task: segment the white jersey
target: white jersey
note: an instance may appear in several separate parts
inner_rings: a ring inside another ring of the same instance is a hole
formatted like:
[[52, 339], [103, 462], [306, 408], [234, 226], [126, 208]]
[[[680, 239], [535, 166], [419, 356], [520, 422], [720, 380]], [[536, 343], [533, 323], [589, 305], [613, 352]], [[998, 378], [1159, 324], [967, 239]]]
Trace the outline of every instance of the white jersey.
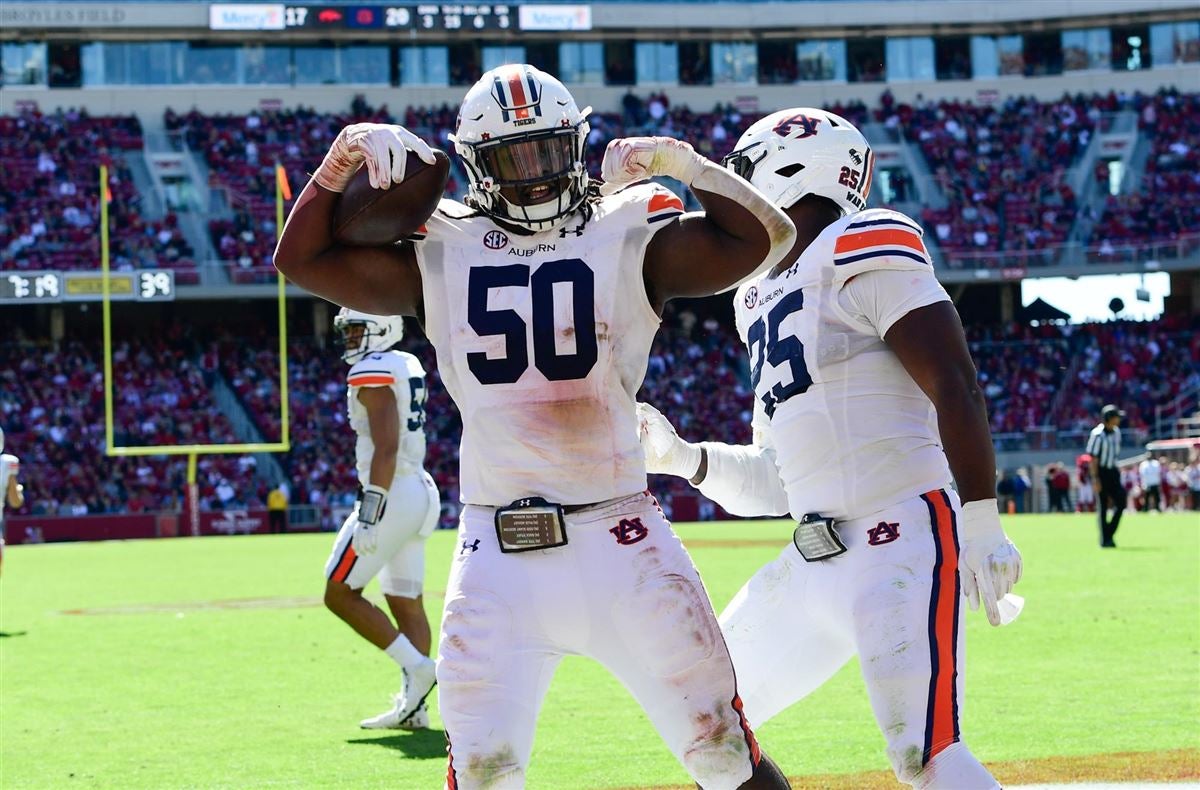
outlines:
[[459, 480], [464, 503], [499, 507], [530, 496], [564, 504], [587, 504], [644, 491], [647, 477], [638, 437], [635, 398], [645, 372], [650, 347], [660, 321], [648, 299], [643, 280], [643, 257], [652, 235], [682, 212], [682, 202], [665, 188], [641, 183], [595, 203], [586, 222], [582, 211], [558, 229], [524, 236], [500, 228], [487, 217], [453, 201], [442, 201], [415, 247], [423, 279], [426, 331], [437, 352], [441, 379], [460, 410], [463, 424]]
[[756, 433], [773, 445], [792, 516], [813, 512], [840, 519], [858, 518], [948, 484], [952, 478], [938, 437], [934, 407], [881, 339], [895, 322], [911, 310], [949, 298], [936, 279], [917, 224], [903, 214], [875, 208], [847, 216], [827, 227], [788, 270], [776, 276], [764, 275], [740, 286], [734, 299], [738, 332], [748, 349], [756, 401]]
[[19, 460], [15, 455], [7, 454], [0, 454], [0, 520], [2, 520], [7, 502], [9, 481], [18, 475], [19, 469]]
[[370, 353], [351, 367], [347, 375], [347, 394], [349, 423], [357, 435], [356, 450], [356, 468], [360, 484], [364, 486], [370, 482], [370, 469], [375, 449], [371, 436], [367, 410], [358, 397], [359, 390], [365, 387], [389, 387], [393, 392], [400, 418], [400, 437], [397, 454], [396, 478], [417, 472], [423, 467], [426, 445], [424, 430], [426, 397], [425, 372], [419, 360], [408, 352], [392, 351]]

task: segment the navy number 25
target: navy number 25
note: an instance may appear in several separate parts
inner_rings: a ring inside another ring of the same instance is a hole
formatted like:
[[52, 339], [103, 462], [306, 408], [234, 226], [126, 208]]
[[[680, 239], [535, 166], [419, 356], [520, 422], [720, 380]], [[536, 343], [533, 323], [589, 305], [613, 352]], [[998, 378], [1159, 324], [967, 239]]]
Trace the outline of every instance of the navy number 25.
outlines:
[[[573, 258], [545, 262], [531, 276], [528, 264], [471, 268], [468, 281], [468, 323], [480, 337], [502, 335], [506, 339], [504, 356], [489, 358], [485, 352], [470, 352], [467, 356], [468, 367], [482, 384], [500, 384], [516, 382], [529, 366], [526, 338], [529, 327], [517, 312], [511, 309], [493, 310], [488, 307], [489, 290], [503, 287], [530, 287], [534, 365], [549, 381], [572, 380], [586, 377], [598, 359], [594, 312], [594, 273], [582, 260]], [[555, 283], [569, 283], [571, 287], [572, 319], [576, 349], [570, 354], [559, 353], [556, 344], [554, 289]]]
[[797, 290], [785, 295], [768, 313], [765, 321], [761, 317], [750, 326], [747, 335], [749, 349], [753, 362], [751, 373], [752, 386], [757, 394], [765, 362], [774, 368], [786, 364], [790, 367], [791, 381], [786, 383], [781, 381], [760, 395], [767, 415], [771, 417], [778, 406], [793, 396], [807, 391], [813, 382], [804, 360], [804, 347], [797, 336], [779, 337], [780, 326], [787, 317], [801, 310], [804, 304], [803, 291]]

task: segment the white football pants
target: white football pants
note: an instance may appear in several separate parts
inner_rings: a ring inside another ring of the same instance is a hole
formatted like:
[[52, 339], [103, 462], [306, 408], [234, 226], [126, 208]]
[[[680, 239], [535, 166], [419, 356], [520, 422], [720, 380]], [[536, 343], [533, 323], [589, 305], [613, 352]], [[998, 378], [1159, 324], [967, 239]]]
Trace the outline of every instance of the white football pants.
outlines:
[[[835, 558], [808, 563], [790, 543], [777, 559], [760, 569], [742, 588], [721, 615], [720, 622], [736, 668], [746, 716], [757, 727], [821, 686], [857, 653], [876, 720], [887, 742], [887, 754], [897, 778], [910, 785], [968, 790], [998, 785], [964, 746], [957, 746], [964, 684], [964, 606], [957, 573], [959, 500], [952, 491], [933, 491], [866, 518], [838, 523], [837, 533], [848, 550]], [[953, 770], [943, 770], [939, 764], [953, 763]]]
[[732, 666], [707, 594], [693, 563], [651, 495], [640, 493], [566, 515], [568, 544], [554, 549], [505, 554], [499, 551], [492, 507], [465, 506], [460, 523], [459, 541], [447, 589], [437, 668], [439, 704], [449, 744], [448, 788], [503, 790], [523, 787], [539, 708], [562, 655], [581, 655], [595, 659], [611, 671], [635, 697], [673, 754], [705, 790], [732, 790], [750, 778], [760, 752], [742, 713]]

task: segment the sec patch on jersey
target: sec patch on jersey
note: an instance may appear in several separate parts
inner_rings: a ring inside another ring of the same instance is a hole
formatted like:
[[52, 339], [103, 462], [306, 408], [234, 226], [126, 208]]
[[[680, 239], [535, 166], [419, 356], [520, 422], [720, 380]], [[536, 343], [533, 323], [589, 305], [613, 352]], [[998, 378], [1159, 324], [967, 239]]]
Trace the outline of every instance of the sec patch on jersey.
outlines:
[[392, 244], [418, 231], [434, 212], [443, 195], [450, 171], [450, 160], [444, 152], [434, 149], [435, 163], [430, 166], [412, 152], [408, 151], [404, 181], [385, 190], [375, 189], [370, 184], [366, 168], [360, 168], [336, 203], [333, 217], [334, 239], [340, 243], [357, 246], [378, 246]]

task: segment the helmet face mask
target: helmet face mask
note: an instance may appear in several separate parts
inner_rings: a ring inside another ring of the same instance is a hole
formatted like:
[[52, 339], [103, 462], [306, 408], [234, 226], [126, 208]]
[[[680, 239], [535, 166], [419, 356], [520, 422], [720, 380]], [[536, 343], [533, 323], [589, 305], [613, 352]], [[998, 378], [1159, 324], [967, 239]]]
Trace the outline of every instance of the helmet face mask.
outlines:
[[343, 307], [334, 318], [335, 344], [341, 348], [341, 359], [350, 364], [354, 364], [370, 353], [386, 351], [399, 342], [403, 336], [403, 319], [398, 316], [378, 316], [352, 310]]
[[536, 232], [553, 229], [563, 224], [587, 198], [588, 177], [583, 164], [584, 147], [590, 128], [585, 117], [591, 108], [580, 111], [562, 83], [530, 65], [506, 65], [484, 74], [465, 96], [452, 139], [468, 173], [468, 199], [475, 208], [497, 220]]
[[814, 194], [832, 201], [845, 213], [854, 213], [866, 208], [874, 169], [874, 155], [862, 133], [844, 118], [816, 108], [795, 108], [774, 113], [756, 122], [742, 135], [734, 149], [723, 161], [723, 165], [751, 183], [781, 208], [788, 209], [805, 195]]

